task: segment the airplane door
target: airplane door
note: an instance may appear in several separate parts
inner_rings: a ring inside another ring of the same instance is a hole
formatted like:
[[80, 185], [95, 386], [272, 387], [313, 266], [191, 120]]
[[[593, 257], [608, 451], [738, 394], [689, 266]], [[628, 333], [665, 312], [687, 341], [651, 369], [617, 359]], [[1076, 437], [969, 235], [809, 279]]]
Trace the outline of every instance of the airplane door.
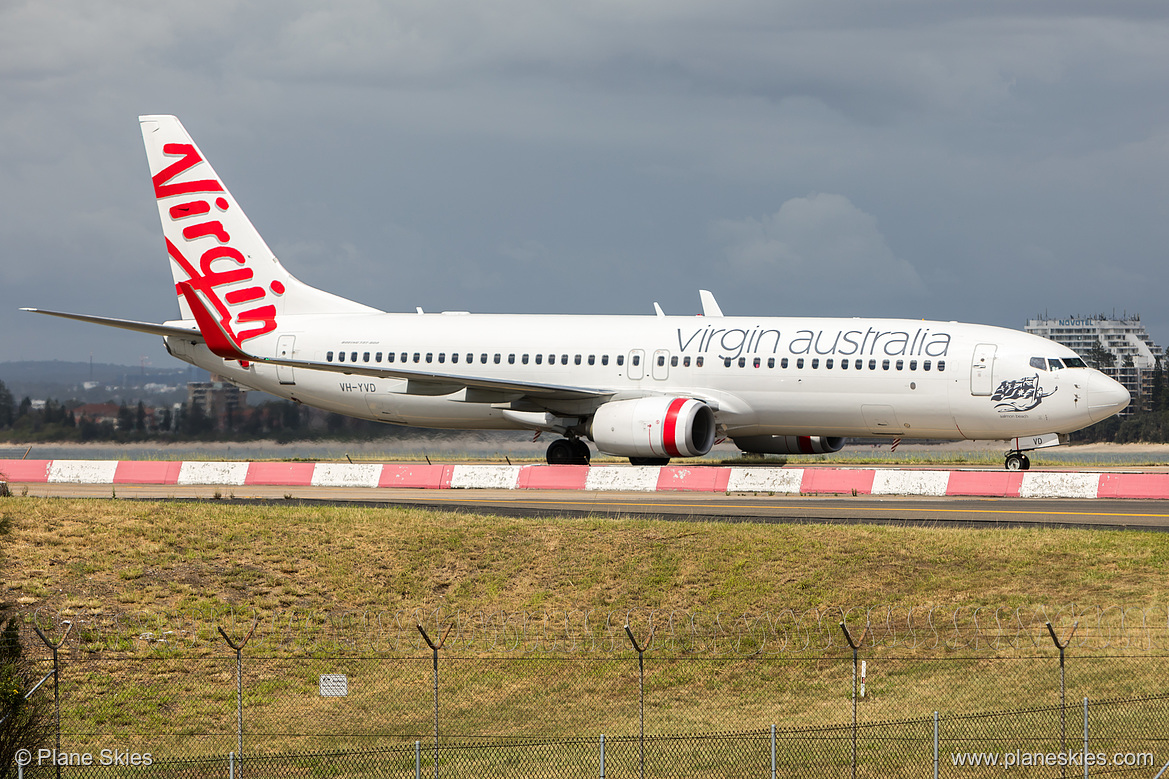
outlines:
[[639, 349], [631, 350], [628, 356], [627, 377], [632, 380], [641, 380], [645, 376], [644, 359], [644, 351]]
[[[277, 356], [281, 359], [292, 359], [295, 337], [294, 335], [284, 335], [279, 337], [277, 347]], [[278, 381], [282, 385], [295, 385], [294, 369], [290, 366], [277, 365], [276, 368]]]
[[993, 344], [980, 344], [975, 347], [972, 359], [970, 380], [971, 386], [971, 394], [977, 396], [988, 396], [992, 394], [994, 388], [993, 375], [993, 369], [995, 354], [997, 346]]
[[669, 373], [669, 350], [658, 350], [654, 352], [652, 360], [651, 369], [652, 375], [655, 380], [664, 380], [668, 379]]

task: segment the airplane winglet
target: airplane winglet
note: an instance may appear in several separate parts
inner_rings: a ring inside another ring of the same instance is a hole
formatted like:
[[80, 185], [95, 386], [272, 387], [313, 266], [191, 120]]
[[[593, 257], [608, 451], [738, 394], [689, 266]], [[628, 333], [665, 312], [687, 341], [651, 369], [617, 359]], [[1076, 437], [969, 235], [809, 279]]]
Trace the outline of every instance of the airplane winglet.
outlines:
[[252, 356], [242, 351], [235, 339], [210, 312], [190, 282], [180, 282], [178, 286], [190, 308], [205, 342], [212, 353], [225, 359], [246, 361], [255, 360]]
[[703, 311], [703, 315], [707, 317], [722, 317], [724, 315], [712, 292], [705, 290], [699, 290]]

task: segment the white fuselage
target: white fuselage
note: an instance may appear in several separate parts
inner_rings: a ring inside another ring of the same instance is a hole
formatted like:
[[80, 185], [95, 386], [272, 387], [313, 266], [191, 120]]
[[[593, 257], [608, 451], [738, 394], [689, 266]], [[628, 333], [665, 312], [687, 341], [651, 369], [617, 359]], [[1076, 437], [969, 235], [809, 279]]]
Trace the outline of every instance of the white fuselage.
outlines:
[[[1077, 430], [1113, 414], [1129, 402], [1123, 386], [1088, 367], [1059, 367], [1065, 359], [1081, 365], [1072, 351], [1046, 339], [1009, 329], [961, 323], [894, 319], [430, 314], [358, 314], [283, 316], [279, 331], [252, 339], [248, 347], [255, 353], [306, 361], [579, 387], [612, 392], [610, 400], [659, 395], [697, 398], [712, 406], [721, 433], [733, 436], [775, 435], [864, 436], [947, 439], [1004, 439]], [[213, 355], [203, 343], [167, 337], [172, 354], [245, 386], [354, 417], [432, 428], [521, 429], [529, 426], [506, 414], [521, 394], [411, 381], [260, 364], [242, 365]], [[601, 402], [591, 399], [534, 401], [528, 397], [517, 407], [587, 417]]]

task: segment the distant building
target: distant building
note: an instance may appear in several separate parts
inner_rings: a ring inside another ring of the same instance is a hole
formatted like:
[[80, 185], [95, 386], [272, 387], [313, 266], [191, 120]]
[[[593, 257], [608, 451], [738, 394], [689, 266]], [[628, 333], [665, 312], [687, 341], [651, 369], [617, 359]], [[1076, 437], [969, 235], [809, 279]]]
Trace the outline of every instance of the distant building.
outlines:
[[219, 377], [212, 374], [210, 382], [192, 382], [187, 385], [188, 395], [188, 406], [198, 405], [209, 419], [214, 420], [217, 429], [226, 429], [240, 422], [247, 413], [246, 391], [229, 382], [224, 381]]
[[117, 428], [120, 405], [115, 403], [93, 403], [79, 406], [73, 409], [74, 416], [79, 421], [84, 419], [97, 424], [107, 423]]
[[1029, 319], [1024, 331], [1047, 338], [1070, 348], [1089, 363], [1125, 386], [1134, 398], [1130, 409], [1143, 407], [1151, 396], [1154, 374], [1164, 350], [1153, 342], [1140, 321], [1139, 314], [1121, 318], [1091, 317], [1075, 317], [1064, 319]]

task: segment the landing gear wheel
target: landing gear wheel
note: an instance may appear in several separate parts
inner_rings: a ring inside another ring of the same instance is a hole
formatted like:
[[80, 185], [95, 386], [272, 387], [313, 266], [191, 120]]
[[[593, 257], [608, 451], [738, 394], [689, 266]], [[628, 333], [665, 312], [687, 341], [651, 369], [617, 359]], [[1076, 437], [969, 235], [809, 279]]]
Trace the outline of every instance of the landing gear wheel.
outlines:
[[629, 460], [632, 465], [639, 466], [665, 466], [670, 462], [670, 458], [640, 457], [630, 457]]
[[559, 465], [572, 464], [574, 457], [572, 442], [567, 439], [562, 438], [554, 441], [549, 445], [546, 451], [546, 460], [549, 465]]
[[1030, 462], [1027, 456], [1019, 452], [1013, 452], [1006, 455], [1005, 468], [1012, 471], [1028, 470], [1030, 467]]
[[561, 438], [554, 441], [548, 446], [546, 453], [546, 460], [549, 465], [561, 465], [574, 464], [589, 465], [590, 452], [587, 444], [578, 439]]

